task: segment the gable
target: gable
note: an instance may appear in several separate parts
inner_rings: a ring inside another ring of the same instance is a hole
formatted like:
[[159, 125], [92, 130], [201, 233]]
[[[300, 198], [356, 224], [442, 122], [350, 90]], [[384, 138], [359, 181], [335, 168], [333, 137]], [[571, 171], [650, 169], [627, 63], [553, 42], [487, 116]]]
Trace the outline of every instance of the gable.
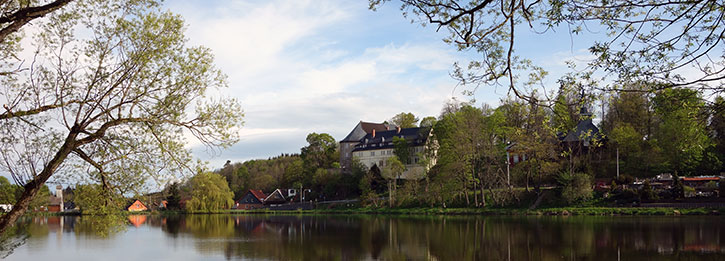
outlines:
[[148, 208], [139, 200], [135, 200], [127, 209], [132, 210], [130, 209], [140, 210], [144, 210]]
[[286, 198], [284, 197], [279, 189], [277, 189], [265, 199], [265, 202], [271, 202], [269, 203], [280, 202], [285, 202], [286, 200]]
[[249, 192], [248, 192], [245, 196], [236, 203], [240, 204], [263, 204], [261, 203], [263, 202], [253, 195], [253, 193]]

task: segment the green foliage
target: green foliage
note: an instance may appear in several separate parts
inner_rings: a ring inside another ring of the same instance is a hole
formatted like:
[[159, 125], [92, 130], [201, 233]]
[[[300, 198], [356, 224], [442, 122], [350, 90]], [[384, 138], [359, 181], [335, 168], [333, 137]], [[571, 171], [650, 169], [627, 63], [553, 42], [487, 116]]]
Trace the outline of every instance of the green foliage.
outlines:
[[304, 163], [302, 159], [298, 158], [293, 161], [285, 168], [284, 175], [284, 184], [288, 187], [294, 184], [300, 184], [297, 186], [292, 187], [298, 187], [302, 185], [305, 181], [304, 172]]
[[16, 198], [18, 193], [17, 192], [18, 190], [22, 190], [22, 188], [16, 185], [10, 183], [8, 179], [3, 176], [0, 176], [0, 204], [13, 204], [16, 202], [17, 198]]
[[125, 207], [125, 199], [120, 195], [116, 194], [112, 191], [105, 189], [99, 184], [86, 184], [82, 185], [77, 185], [74, 194], [74, 202], [80, 209], [83, 214], [98, 215], [104, 215], [118, 213]]
[[312, 175], [319, 168], [331, 168], [333, 163], [339, 161], [339, 153], [337, 153], [337, 143], [333, 137], [326, 133], [309, 133], [306, 139], [309, 145], [305, 147], [301, 148], [301, 158], [303, 159], [305, 167], [305, 171], [308, 175]]
[[693, 90], [685, 89], [668, 89], [660, 92], [653, 99], [654, 112], [659, 116], [660, 123], [653, 135], [657, 141], [657, 144], [662, 150], [665, 160], [664, 164], [670, 167], [673, 171], [685, 174], [692, 173], [702, 159], [705, 148], [711, 145], [709, 138], [707, 134], [702, 116], [703, 103], [698, 92]]
[[[2, 163], [20, 182], [34, 187], [28, 189], [36, 190], [52, 177], [68, 183], [87, 181], [100, 183], [120, 194], [132, 193], [142, 194], [148, 188], [143, 184], [148, 180], [164, 181], [182, 172], [189, 173], [193, 166], [191, 151], [186, 145], [190, 134], [203, 144], [216, 148], [226, 148], [237, 142], [244, 115], [237, 99], [216, 95], [207, 95], [210, 91], [227, 86], [226, 76], [214, 65], [214, 56], [210, 49], [198, 46], [190, 46], [184, 33], [185, 23], [181, 17], [165, 10], [157, 0], [146, 1], [75, 1], [66, 9], [48, 14], [36, 23], [27, 48], [34, 50], [33, 63], [23, 63], [21, 58], [4, 65], [18, 69], [8, 75], [2, 74], [3, 96], [12, 97], [7, 105], [9, 114], [2, 113], [3, 123], [0, 132]], [[10, 215], [8, 219], [0, 220], [0, 231], [5, 229], [20, 215]], [[61, 166], [74, 169], [55, 174]], [[21, 201], [28, 202], [33, 195], [27, 194]], [[10, 57], [25, 57], [17, 52]], [[17, 208], [16, 213], [22, 213], [25, 209]], [[46, 197], [39, 194], [35, 198]]]
[[402, 112], [390, 119], [390, 123], [399, 127], [404, 128], [411, 128], [416, 127], [416, 124], [419, 120], [419, 118], [415, 117], [415, 115], [409, 112], [408, 113]]
[[397, 137], [399, 136], [394, 136], [393, 139], [393, 144], [394, 148], [393, 150], [394, 154], [398, 161], [404, 164], [410, 164], [411, 154], [408, 142], [405, 138]]
[[639, 196], [641, 200], [654, 200], [658, 199], [658, 198], [651, 186], [649, 180], [645, 180], [642, 187], [639, 192]]
[[387, 179], [398, 179], [401, 174], [406, 170], [405, 165], [401, 162], [397, 156], [387, 158], [387, 162], [385, 167], [383, 167], [383, 176]]
[[583, 173], [573, 173], [563, 172], [558, 175], [557, 180], [561, 190], [560, 193], [561, 198], [568, 204], [572, 204], [581, 201], [587, 200], [592, 198], [592, 179], [590, 175]]
[[28, 208], [31, 210], [40, 210], [40, 208], [47, 208], [47, 207], [49, 203], [50, 195], [50, 190], [47, 186], [43, 185], [35, 196], [31, 201]]
[[435, 117], [431, 116], [426, 116], [428, 117], [424, 117], [420, 122], [419, 126], [422, 127], [432, 127], [435, 123], [437, 120]]
[[312, 175], [305, 177], [303, 160], [296, 154], [283, 154], [267, 159], [251, 160], [243, 162], [229, 163], [216, 172], [224, 176], [234, 194], [234, 198], [238, 199], [244, 195], [249, 189], [260, 189], [266, 192], [270, 192], [278, 188], [299, 188], [299, 185], [293, 185], [297, 183], [309, 185], [312, 179]]
[[166, 209], [169, 210], [178, 210], [180, 209], [180, 205], [181, 197], [179, 190], [179, 184], [178, 182], [174, 182], [169, 185], [167, 193], [168, 193]]
[[215, 173], [205, 172], [195, 175], [189, 182], [192, 190], [191, 193], [191, 199], [186, 202], [186, 210], [190, 212], [210, 212], [230, 208], [234, 203], [233, 197], [234, 195], [223, 176]]

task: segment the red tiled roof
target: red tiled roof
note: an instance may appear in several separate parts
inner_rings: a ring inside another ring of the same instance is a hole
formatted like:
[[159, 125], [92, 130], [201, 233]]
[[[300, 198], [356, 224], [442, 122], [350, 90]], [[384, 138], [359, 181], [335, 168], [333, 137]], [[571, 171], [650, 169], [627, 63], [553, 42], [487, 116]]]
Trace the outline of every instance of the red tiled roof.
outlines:
[[264, 200], [266, 197], [262, 190], [250, 190], [252, 189], [248, 190], [251, 192], [253, 196], [257, 198], [260, 202], [264, 202]]
[[718, 181], [721, 179], [718, 177], [683, 177], [682, 180], [685, 181]]

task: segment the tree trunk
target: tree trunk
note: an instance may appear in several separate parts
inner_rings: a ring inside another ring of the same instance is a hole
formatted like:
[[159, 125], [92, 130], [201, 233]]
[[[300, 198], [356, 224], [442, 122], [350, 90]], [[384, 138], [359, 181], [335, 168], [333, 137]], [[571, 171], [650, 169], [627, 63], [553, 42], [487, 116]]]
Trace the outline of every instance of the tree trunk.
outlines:
[[468, 193], [466, 182], [463, 182], [463, 190], [466, 202], [466, 206], [470, 206], [470, 202], [469, 198]]
[[525, 182], [526, 191], [527, 193], [531, 191], [530, 190], [529, 182], [531, 178], [531, 168], [527, 166]]
[[482, 207], [486, 207], [485, 193], [483, 192], [485, 192], [483, 182], [482, 182], [480, 187], [481, 201]]
[[40, 189], [76, 146], [76, 138], [78, 134], [75, 127], [68, 135], [63, 144], [55, 155], [35, 178], [24, 186], [24, 191], [20, 198], [13, 207], [9, 214], [0, 217], [0, 234], [2, 234], [17, 221], [17, 219], [25, 213], [31, 201]]
[[2, 23], [10, 23], [0, 30], [0, 43], [3, 43], [8, 36], [13, 33], [19, 30], [20, 28], [34, 19], [41, 17], [62, 7], [69, 3], [72, 0], [59, 0], [40, 6], [30, 7], [26, 7], [19, 10], [14, 13], [8, 15], [4, 14], [2, 18], [7, 20]]
[[475, 207], [479, 207], [478, 203], [477, 188], [477, 184], [474, 180], [473, 183], [473, 193], [474, 203]]
[[392, 208], [393, 202], [392, 185], [390, 180], [388, 180], [388, 195], [389, 208]]

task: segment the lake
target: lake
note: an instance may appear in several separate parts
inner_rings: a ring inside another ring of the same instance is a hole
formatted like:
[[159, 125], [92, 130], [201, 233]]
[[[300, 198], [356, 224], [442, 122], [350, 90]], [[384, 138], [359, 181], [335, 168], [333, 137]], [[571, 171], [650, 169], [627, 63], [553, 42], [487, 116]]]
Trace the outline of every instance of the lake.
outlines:
[[7, 260], [285, 260], [725, 260], [725, 218], [713, 216], [647, 217], [572, 217], [440, 216], [313, 215], [291, 216], [267, 215], [191, 215], [170, 217], [135, 215], [126, 217], [36, 217], [22, 219], [17, 228], [19, 235], [11, 252], [6, 245], [0, 253]]

